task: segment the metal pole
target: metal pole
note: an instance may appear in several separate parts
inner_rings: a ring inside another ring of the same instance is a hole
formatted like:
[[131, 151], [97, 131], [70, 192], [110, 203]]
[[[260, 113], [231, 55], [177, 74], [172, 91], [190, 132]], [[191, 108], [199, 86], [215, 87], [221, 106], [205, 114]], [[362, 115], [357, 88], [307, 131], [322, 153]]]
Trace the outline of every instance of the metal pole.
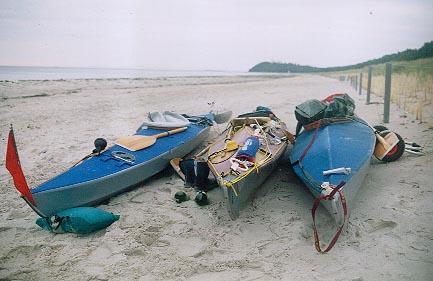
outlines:
[[354, 76], [355, 83], [354, 86], [355, 90], [358, 90], [358, 76]]
[[390, 63], [386, 63], [385, 78], [385, 84], [384, 103], [384, 113], [383, 122], [385, 123], [389, 123], [390, 106], [391, 86], [391, 80], [392, 66]]
[[370, 66], [369, 65], [368, 70], [367, 91], [367, 97], [366, 104], [370, 104], [370, 100], [371, 86], [372, 71], [372, 67]]
[[362, 93], [362, 81], [363, 75], [361, 71], [360, 75], [359, 90], [359, 95], [363, 94]]

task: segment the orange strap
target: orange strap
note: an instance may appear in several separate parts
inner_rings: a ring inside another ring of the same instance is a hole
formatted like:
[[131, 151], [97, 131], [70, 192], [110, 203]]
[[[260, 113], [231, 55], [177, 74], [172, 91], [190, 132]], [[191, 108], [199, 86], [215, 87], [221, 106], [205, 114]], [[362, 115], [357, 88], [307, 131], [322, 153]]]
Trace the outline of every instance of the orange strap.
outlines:
[[[317, 198], [313, 205], [312, 212], [313, 224], [315, 243], [316, 250], [320, 253], [326, 253], [331, 250], [337, 241], [342, 231], [342, 230], [347, 218], [347, 209], [346, 200], [343, 194], [340, 189], [344, 186], [345, 182], [343, 180], [338, 186], [334, 188], [332, 192], [328, 195], [324, 196], [321, 196]], [[344, 214], [344, 220], [342, 224], [339, 228], [328, 247], [323, 251], [322, 250], [320, 246], [319, 235], [318, 237], [318, 232], [315, 220], [315, 213], [317, 208], [322, 200], [330, 200], [334, 199], [333, 195], [334, 196], [337, 191], [339, 193], [343, 208]]]
[[305, 130], [311, 130], [316, 129], [322, 125], [323, 121], [322, 120], [324, 119], [320, 119], [320, 120], [315, 121], [311, 123], [307, 124], [303, 126]]
[[303, 160], [303, 159], [314, 142], [317, 136], [319, 128], [321, 127], [319, 126], [318, 125], [309, 143], [297, 161], [294, 161], [296, 162], [291, 165], [294, 165]]
[[313, 130], [321, 126], [325, 126], [331, 124], [337, 123], [341, 123], [353, 121], [353, 118], [349, 117], [334, 117], [330, 118], [324, 118], [305, 125], [303, 126], [305, 130]]

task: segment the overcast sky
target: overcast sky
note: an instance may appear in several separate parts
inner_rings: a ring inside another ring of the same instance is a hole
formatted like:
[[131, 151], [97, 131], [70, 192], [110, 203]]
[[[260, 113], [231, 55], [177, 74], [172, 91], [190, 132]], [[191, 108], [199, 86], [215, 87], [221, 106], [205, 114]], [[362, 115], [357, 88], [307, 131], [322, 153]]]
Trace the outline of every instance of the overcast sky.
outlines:
[[419, 48], [426, 42], [433, 41], [433, 0], [316, 0], [145, 0], [139, 1], [113, 0], [36, 1], [0, 0], [0, 65], [37, 66], [59, 66], [197, 70], [236, 70], [245, 71], [261, 61], [289, 62], [320, 67], [350, 65], [407, 49]]

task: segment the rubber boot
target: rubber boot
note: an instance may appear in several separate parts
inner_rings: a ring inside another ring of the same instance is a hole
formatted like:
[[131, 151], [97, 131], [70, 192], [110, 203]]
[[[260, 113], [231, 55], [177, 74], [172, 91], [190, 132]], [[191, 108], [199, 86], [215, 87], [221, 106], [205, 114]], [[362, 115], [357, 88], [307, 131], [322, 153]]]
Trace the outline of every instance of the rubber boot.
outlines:
[[214, 179], [213, 181], [208, 178], [209, 177], [210, 169], [207, 164], [207, 162], [197, 162], [196, 167], [196, 183], [195, 185], [197, 190], [205, 191], [205, 192], [209, 191], [219, 185], [217, 183]]
[[206, 191], [208, 184], [208, 178], [210, 170], [206, 162], [197, 162], [196, 167], [197, 172], [196, 179], [196, 183], [195, 185], [198, 190], [202, 190]]
[[192, 187], [194, 186], [196, 182], [196, 178], [194, 164], [194, 160], [192, 159], [188, 159], [184, 160], [181, 160], [179, 163], [180, 168], [182, 172], [185, 176], [185, 187]]

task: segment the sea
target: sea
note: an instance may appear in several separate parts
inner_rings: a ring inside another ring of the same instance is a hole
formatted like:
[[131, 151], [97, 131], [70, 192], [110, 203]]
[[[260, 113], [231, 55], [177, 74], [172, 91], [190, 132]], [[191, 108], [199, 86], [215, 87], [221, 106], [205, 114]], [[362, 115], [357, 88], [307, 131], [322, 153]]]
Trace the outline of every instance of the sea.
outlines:
[[56, 67], [35, 67], [13, 66], [0, 66], [0, 81], [38, 80], [57, 80], [80, 79], [92, 79], [137, 78], [170, 77], [204, 76], [225, 76], [248, 75], [256, 75], [253, 73], [245, 72], [206, 70], [156, 70], [134, 69], [99, 68]]

